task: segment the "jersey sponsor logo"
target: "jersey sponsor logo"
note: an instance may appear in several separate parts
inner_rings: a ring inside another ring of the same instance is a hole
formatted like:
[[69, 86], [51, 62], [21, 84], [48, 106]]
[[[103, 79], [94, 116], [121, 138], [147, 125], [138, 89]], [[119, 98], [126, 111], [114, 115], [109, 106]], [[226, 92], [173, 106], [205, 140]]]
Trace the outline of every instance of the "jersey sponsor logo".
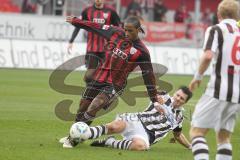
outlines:
[[104, 20], [105, 19], [107, 19], [109, 15], [108, 13], [103, 13]]
[[104, 30], [108, 30], [110, 26], [108, 25], [103, 25], [102, 29]]
[[133, 47], [131, 47], [130, 52], [131, 55], [135, 54], [137, 51], [137, 49]]
[[93, 18], [93, 22], [101, 24], [105, 24], [105, 19], [99, 18]]
[[82, 16], [81, 15], [78, 17], [81, 21], [82, 20]]
[[119, 57], [123, 59], [124, 60], [126, 60], [128, 56], [127, 55], [127, 54], [120, 50], [121, 49], [115, 48], [113, 50], [113, 55], [114, 53], [115, 57]]

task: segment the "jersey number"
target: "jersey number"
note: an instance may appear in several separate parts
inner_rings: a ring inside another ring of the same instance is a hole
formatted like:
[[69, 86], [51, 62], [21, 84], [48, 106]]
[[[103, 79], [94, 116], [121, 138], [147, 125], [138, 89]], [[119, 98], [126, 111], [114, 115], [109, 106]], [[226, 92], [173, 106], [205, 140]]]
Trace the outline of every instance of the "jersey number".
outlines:
[[233, 63], [237, 65], [240, 65], [240, 46], [239, 45], [240, 37], [236, 37], [235, 41], [233, 46], [231, 55]]

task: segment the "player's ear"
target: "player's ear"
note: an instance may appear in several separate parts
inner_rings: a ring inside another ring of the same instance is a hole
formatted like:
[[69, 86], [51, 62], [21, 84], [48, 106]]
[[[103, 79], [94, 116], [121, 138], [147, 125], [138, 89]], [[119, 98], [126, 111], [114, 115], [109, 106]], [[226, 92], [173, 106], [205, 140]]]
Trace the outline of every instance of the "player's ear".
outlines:
[[142, 31], [140, 27], [137, 29], [138, 33], [141, 33]]
[[141, 31], [141, 29], [139, 28], [137, 28], [138, 33], [142, 32]]
[[141, 26], [138, 28], [138, 32], [140, 32], [144, 34], [145, 34], [145, 32]]

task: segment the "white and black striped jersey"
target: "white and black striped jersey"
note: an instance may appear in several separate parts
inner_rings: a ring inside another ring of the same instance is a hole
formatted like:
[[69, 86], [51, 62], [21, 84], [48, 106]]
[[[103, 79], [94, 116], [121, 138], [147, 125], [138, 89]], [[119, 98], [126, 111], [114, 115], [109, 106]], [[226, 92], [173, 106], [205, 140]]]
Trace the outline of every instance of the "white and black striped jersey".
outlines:
[[161, 106], [163, 106], [166, 110], [167, 112], [166, 116], [159, 113], [155, 108], [152, 102], [149, 105], [145, 110], [146, 111], [138, 113], [138, 117], [141, 121], [143, 125], [150, 137], [150, 144], [156, 143], [158, 141], [162, 139], [166, 136], [168, 132], [172, 130], [181, 131], [183, 119], [183, 115], [182, 112], [183, 108], [174, 109], [172, 106], [172, 102], [173, 102], [172, 98], [167, 94], [168, 95], [162, 95], [163, 99], [166, 100], [165, 104]]
[[213, 69], [211, 75], [205, 94], [218, 99], [234, 103], [240, 103], [240, 31], [236, 21], [232, 19], [225, 19], [218, 24], [214, 26], [209, 27], [206, 31], [205, 35], [204, 48], [203, 46], [204, 51], [209, 50], [214, 51], [213, 62]]

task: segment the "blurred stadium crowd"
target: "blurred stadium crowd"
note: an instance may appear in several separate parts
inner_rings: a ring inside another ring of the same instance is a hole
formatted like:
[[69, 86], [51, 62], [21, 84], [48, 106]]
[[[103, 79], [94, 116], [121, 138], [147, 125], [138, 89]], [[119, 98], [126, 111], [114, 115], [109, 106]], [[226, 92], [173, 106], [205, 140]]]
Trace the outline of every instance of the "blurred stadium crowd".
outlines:
[[[129, 15], [136, 15], [140, 17], [146, 21], [169, 22], [188, 23], [195, 22], [204, 24], [209, 25], [216, 23], [216, 18], [215, 13], [217, 4], [221, 1], [219, 0], [169, 0], [105, 0], [107, 4], [115, 8], [119, 14], [122, 20], [126, 18], [128, 14]], [[74, 15], [80, 15], [81, 11], [87, 6], [93, 2], [90, 0], [0, 0], [0, 12], [22, 13], [26, 13], [42, 15], [55, 15], [59, 16]], [[196, 7], [199, 7], [195, 4], [199, 4], [200, 8], [198, 13]], [[199, 14], [199, 18], [196, 20], [196, 14]]]

